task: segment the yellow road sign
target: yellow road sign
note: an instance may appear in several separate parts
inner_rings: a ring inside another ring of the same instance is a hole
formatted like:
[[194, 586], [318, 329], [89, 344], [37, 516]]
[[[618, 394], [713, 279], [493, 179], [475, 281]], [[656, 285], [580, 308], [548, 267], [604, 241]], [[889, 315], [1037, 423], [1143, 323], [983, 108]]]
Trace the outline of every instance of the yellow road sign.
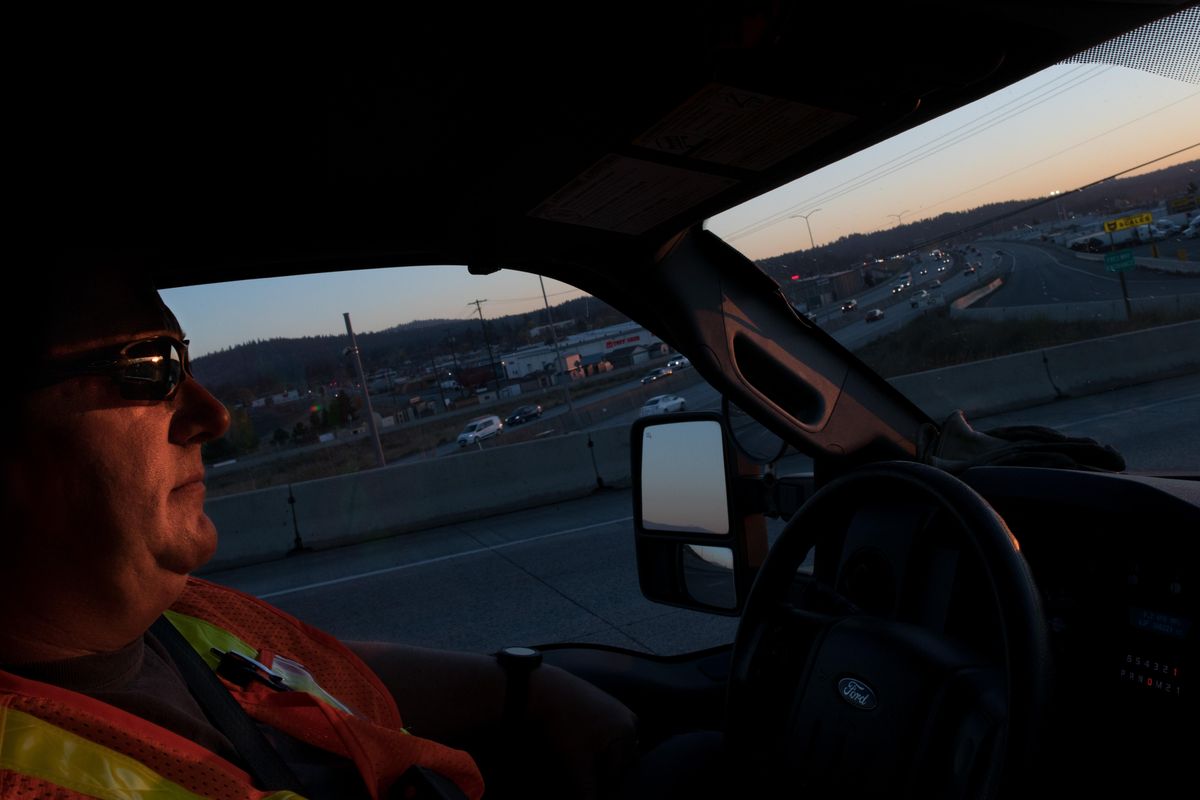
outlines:
[[1104, 222], [1104, 230], [1107, 232], [1113, 232], [1148, 224], [1152, 221], [1152, 215], [1149, 211], [1133, 215]]

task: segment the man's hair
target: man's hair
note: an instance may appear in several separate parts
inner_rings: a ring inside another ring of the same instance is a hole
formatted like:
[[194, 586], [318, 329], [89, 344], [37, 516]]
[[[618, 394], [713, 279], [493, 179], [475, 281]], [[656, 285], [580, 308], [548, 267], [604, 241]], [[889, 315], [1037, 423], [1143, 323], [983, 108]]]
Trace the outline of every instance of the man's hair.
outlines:
[[54, 349], [76, 342], [111, 334], [119, 330], [121, 318], [140, 303], [153, 302], [161, 306], [168, 325], [178, 323], [159, 298], [150, 268], [151, 260], [148, 253], [109, 250], [63, 250], [36, 276], [33, 285], [41, 285], [41, 290], [16, 295], [3, 324], [10, 357], [15, 363], [4, 391], [0, 393], [0, 413], [8, 424], [21, 424], [28, 395], [38, 384], [37, 377], [44, 373]]

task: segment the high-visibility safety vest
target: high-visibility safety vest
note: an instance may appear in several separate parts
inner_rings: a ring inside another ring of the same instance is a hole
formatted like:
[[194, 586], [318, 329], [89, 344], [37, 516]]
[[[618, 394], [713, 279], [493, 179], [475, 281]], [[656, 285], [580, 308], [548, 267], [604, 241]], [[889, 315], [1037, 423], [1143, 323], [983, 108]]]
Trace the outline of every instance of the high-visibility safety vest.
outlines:
[[[390, 692], [357, 656], [334, 638], [247, 594], [191, 577], [183, 595], [165, 615], [215, 670], [219, 662], [212, 649], [250, 657], [281, 676], [292, 691], [280, 691], [255, 680], [243, 687], [222, 680], [249, 716], [297, 739], [353, 761], [373, 798], [386, 798], [389, 787], [413, 765], [424, 767], [453, 781], [472, 800], [482, 797], [484, 781], [469, 754], [407, 733]], [[95, 797], [107, 800], [196, 800], [200, 798], [248, 800], [299, 800], [294, 792], [259, 790], [245, 771], [202, 746], [153, 723], [82, 694], [0, 671], [0, 799]]]

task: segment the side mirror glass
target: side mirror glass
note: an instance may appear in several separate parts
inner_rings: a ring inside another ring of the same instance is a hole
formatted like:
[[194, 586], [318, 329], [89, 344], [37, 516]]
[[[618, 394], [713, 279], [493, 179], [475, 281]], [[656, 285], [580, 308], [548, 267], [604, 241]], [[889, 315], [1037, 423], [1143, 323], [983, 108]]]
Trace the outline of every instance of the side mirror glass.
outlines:
[[723, 435], [720, 423], [713, 420], [697, 420], [666, 425], [647, 426], [642, 430], [641, 469], [642, 525], [648, 530], [724, 535], [730, 532], [728, 490]]

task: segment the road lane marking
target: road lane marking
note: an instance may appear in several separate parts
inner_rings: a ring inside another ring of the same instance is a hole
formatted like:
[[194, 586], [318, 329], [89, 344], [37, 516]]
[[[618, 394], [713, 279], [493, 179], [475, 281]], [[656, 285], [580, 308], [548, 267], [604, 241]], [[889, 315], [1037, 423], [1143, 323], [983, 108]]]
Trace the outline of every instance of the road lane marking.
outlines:
[[1200, 393], [1193, 394], [1120, 410], [1053, 426], [1059, 428], [1068, 428], [1124, 414], [1144, 411], [1174, 403], [1183, 402], [1200, 398]]
[[481, 554], [517, 545], [529, 543], [630, 521], [632, 516], [624, 517], [532, 537], [492, 546], [476, 548], [423, 560], [312, 583], [301, 586], [278, 590], [257, 595], [261, 599], [267, 599], [353, 581], [427, 565], [443, 562], [462, 557]]

